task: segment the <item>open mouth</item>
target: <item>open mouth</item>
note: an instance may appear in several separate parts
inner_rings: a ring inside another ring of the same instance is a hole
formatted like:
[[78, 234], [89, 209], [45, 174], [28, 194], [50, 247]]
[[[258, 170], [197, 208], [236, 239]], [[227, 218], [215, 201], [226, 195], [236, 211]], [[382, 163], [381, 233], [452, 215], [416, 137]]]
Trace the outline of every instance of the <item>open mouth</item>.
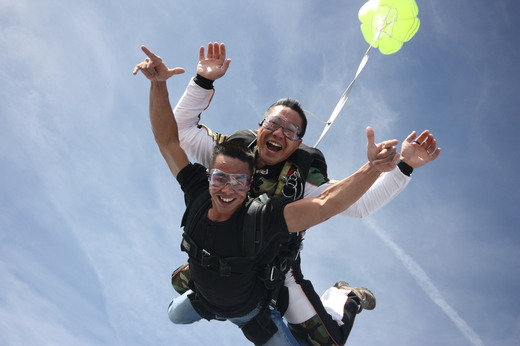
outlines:
[[279, 144], [272, 141], [267, 141], [266, 146], [270, 151], [274, 151], [277, 152], [282, 150], [282, 146]]
[[223, 202], [227, 204], [232, 203], [230, 202], [234, 201], [235, 198], [224, 198], [220, 196], [219, 195], [219, 199]]

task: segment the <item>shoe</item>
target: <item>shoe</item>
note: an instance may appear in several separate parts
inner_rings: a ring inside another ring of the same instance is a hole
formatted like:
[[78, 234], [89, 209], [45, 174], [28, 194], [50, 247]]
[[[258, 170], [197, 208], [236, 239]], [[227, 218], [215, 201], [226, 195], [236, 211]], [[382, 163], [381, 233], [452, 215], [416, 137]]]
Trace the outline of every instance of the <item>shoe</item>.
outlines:
[[343, 281], [339, 281], [333, 286], [339, 289], [351, 290], [355, 297], [359, 298], [360, 304], [360, 310], [357, 312], [360, 313], [364, 309], [369, 310], [373, 310], [376, 306], [376, 299], [374, 295], [371, 291], [366, 288], [362, 287], [351, 287], [347, 282]]

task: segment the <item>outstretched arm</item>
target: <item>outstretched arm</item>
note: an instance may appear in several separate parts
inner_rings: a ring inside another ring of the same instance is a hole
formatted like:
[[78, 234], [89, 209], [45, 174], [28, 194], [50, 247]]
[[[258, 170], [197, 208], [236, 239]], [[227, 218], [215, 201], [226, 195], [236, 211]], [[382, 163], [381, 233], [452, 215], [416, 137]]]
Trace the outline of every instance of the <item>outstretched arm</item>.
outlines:
[[206, 52], [203, 47], [199, 47], [199, 60], [196, 69], [197, 76], [190, 81], [184, 93], [174, 109], [179, 129], [179, 134], [181, 142], [187, 153], [196, 161], [206, 166], [208, 165], [211, 152], [216, 143], [221, 141], [221, 135], [213, 132], [205, 126], [199, 124], [201, 114], [209, 105], [214, 94], [213, 82], [218, 79], [224, 76], [229, 67], [231, 60], [226, 58], [226, 49], [225, 44], [216, 42], [208, 44]]
[[[150, 119], [153, 133], [161, 153], [172, 173], [176, 178], [179, 171], [190, 163], [186, 154], [180, 143], [177, 125], [173, 112], [169, 103], [167, 89], [152, 83], [150, 94]], [[164, 97], [157, 97], [162, 95]]]
[[[372, 214], [381, 208], [392, 200], [404, 190], [411, 179], [410, 175], [411, 171], [403, 170], [399, 168], [394, 169], [382, 175], [362, 197], [343, 212], [342, 215], [346, 216], [362, 218]], [[434, 160], [439, 156], [441, 149], [437, 147], [437, 141], [430, 132], [425, 130], [417, 138], [415, 130], [402, 142], [400, 159], [409, 166], [414, 169], [418, 168]], [[320, 186], [306, 185], [305, 193], [305, 197], [313, 197], [318, 196], [333, 183], [331, 182]]]
[[399, 159], [399, 155], [395, 151], [395, 146], [399, 142], [396, 140], [386, 141], [375, 145], [373, 130], [369, 127], [367, 130], [367, 155], [370, 161], [365, 164], [356, 172], [352, 175], [330, 186], [317, 197], [311, 197], [296, 201], [287, 205], [284, 210], [284, 214], [289, 232], [296, 232], [301, 231], [323, 222], [346, 209], [355, 202], [367, 191], [383, 172], [393, 169]]
[[160, 57], [151, 52], [148, 48], [142, 45], [142, 50], [148, 57], [134, 68], [134, 75], [140, 71], [151, 81], [149, 110], [152, 129], [157, 144], [173, 175], [176, 177], [179, 171], [190, 163], [187, 156], [180, 144], [177, 125], [169, 100], [166, 84], [166, 80], [172, 76], [184, 72], [182, 68], [169, 69]]

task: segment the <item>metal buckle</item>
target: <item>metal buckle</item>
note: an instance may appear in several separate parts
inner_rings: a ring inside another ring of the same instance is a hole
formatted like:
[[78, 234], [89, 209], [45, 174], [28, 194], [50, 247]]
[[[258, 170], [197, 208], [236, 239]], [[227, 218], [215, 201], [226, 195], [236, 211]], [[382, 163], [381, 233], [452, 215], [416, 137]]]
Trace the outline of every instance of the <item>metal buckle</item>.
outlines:
[[209, 267], [211, 263], [207, 260], [211, 255], [207, 250], [203, 249], [201, 251], [200, 262], [202, 266], [204, 266]]
[[276, 268], [277, 267], [273, 266], [271, 267], [271, 271], [269, 279], [270, 281], [274, 281], [274, 276]]

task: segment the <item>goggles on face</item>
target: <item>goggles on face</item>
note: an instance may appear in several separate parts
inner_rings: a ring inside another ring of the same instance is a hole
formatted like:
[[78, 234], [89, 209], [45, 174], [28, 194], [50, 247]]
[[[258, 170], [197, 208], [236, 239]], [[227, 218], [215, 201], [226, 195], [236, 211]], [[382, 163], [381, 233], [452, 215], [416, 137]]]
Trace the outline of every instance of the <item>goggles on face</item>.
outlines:
[[284, 135], [288, 140], [296, 141], [300, 139], [300, 129], [295, 123], [291, 122], [284, 118], [276, 114], [271, 114], [264, 118], [259, 125], [263, 126], [264, 128], [269, 130], [274, 131], [281, 127]]
[[232, 189], [236, 191], [245, 191], [249, 190], [250, 182], [250, 176], [247, 174], [229, 174], [218, 169], [211, 169], [208, 174], [209, 184], [214, 187], [221, 188], [225, 187], [225, 185], [230, 184]]

